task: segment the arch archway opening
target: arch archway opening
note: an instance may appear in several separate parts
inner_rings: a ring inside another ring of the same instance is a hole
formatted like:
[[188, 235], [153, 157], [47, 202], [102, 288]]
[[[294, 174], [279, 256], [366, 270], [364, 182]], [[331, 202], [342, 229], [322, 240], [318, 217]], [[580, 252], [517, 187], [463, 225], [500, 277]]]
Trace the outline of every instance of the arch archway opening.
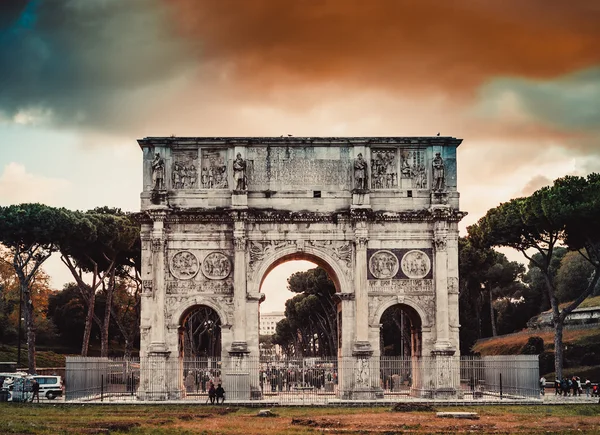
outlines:
[[[268, 267], [261, 280], [260, 292], [266, 296], [260, 307], [260, 348], [262, 356], [275, 357], [331, 357], [337, 355], [337, 350], [340, 345], [339, 325], [340, 311], [338, 301], [333, 297], [340, 287], [339, 282], [332, 268], [324, 261], [307, 253], [296, 253], [279, 259]], [[277, 305], [273, 305], [273, 300], [277, 300]]]
[[222, 349], [221, 327], [222, 323], [218, 313], [211, 307], [204, 305], [194, 305], [186, 310], [181, 316], [179, 324], [179, 341], [180, 355], [186, 359], [199, 358], [220, 358]]
[[406, 304], [398, 303], [387, 308], [383, 313], [380, 320], [380, 347], [382, 356], [408, 358], [421, 356], [422, 326], [421, 318], [415, 309]]

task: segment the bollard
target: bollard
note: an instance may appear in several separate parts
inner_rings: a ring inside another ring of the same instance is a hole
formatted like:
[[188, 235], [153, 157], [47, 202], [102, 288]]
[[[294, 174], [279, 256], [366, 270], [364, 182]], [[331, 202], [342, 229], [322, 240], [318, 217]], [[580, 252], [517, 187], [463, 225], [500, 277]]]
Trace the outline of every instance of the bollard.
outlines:
[[499, 376], [500, 395], [500, 399], [504, 398], [503, 397], [503, 393], [502, 380], [502, 373], [500, 373]]

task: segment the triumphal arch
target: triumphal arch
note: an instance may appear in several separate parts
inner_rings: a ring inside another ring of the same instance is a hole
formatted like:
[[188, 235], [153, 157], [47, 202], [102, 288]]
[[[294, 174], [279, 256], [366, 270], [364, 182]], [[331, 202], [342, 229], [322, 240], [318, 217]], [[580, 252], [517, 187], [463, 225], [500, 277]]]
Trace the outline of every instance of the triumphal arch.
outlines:
[[340, 395], [345, 398], [376, 398], [380, 380], [373, 374], [380, 355], [380, 326], [382, 314], [391, 306], [402, 305], [412, 317], [412, 358], [428, 357], [436, 366], [427, 382], [440, 392], [452, 394], [453, 375], [448, 361], [457, 356], [459, 345], [458, 290], [458, 223], [465, 213], [459, 211], [459, 195], [457, 191], [456, 150], [462, 140], [450, 137], [149, 137], [137, 141], [143, 150], [142, 235], [142, 271], [143, 285], [141, 329], [142, 377], [138, 394], [142, 398], [164, 399], [185, 396], [181, 377], [160, 375], [168, 367], [178, 366], [185, 356], [182, 341], [185, 319], [196, 306], [208, 307], [215, 312], [221, 327], [220, 351], [223, 363], [223, 380], [230, 392], [229, 398], [251, 399], [259, 381], [246, 362], [259, 355], [259, 305], [263, 297], [260, 284], [272, 268], [291, 259], [308, 259], [325, 269], [335, 283], [339, 332], [338, 356], [355, 362], [340, 373]]

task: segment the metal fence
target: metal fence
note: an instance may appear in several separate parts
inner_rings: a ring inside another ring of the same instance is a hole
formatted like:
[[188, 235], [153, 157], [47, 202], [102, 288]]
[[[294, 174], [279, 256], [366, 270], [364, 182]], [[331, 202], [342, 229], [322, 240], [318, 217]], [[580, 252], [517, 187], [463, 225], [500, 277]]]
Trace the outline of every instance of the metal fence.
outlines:
[[236, 357], [195, 359], [130, 359], [67, 357], [65, 391], [66, 400], [192, 400], [211, 403], [210, 386], [221, 384], [225, 391], [225, 400], [229, 402], [283, 404], [329, 404], [347, 401], [401, 401], [416, 398], [426, 399], [501, 400], [517, 400], [539, 398], [538, 373], [538, 357], [528, 355], [497, 357], [433, 357], [409, 358], [387, 357], [273, 358]]

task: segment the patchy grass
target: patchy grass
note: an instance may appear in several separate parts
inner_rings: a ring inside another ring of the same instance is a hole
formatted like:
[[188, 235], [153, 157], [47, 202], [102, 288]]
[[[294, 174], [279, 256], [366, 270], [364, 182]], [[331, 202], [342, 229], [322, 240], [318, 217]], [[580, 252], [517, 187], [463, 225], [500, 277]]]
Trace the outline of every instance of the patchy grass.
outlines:
[[[520, 433], [537, 434], [574, 432], [588, 434], [600, 432], [600, 406], [595, 405], [451, 407], [442, 407], [426, 412], [390, 412], [390, 408], [276, 408], [277, 416], [269, 419], [256, 417], [258, 409], [218, 407], [195, 405], [105, 405], [101, 406], [85, 405], [45, 405], [0, 403], [0, 432], [4, 434], [132, 434], [259, 434], [264, 435], [287, 434], [294, 435], [317, 434], [325, 432], [351, 434], [432, 433]], [[477, 421], [440, 419], [435, 417], [435, 411], [459, 411], [478, 412], [481, 418]]]
[[[51, 368], [60, 367], [65, 367], [66, 355], [57, 353], [49, 350], [36, 350], [36, 366], [39, 367]], [[7, 362], [16, 362], [18, 350], [16, 346], [0, 345], [0, 361]], [[21, 349], [21, 360], [24, 366], [27, 364], [27, 347], [25, 343]]]

